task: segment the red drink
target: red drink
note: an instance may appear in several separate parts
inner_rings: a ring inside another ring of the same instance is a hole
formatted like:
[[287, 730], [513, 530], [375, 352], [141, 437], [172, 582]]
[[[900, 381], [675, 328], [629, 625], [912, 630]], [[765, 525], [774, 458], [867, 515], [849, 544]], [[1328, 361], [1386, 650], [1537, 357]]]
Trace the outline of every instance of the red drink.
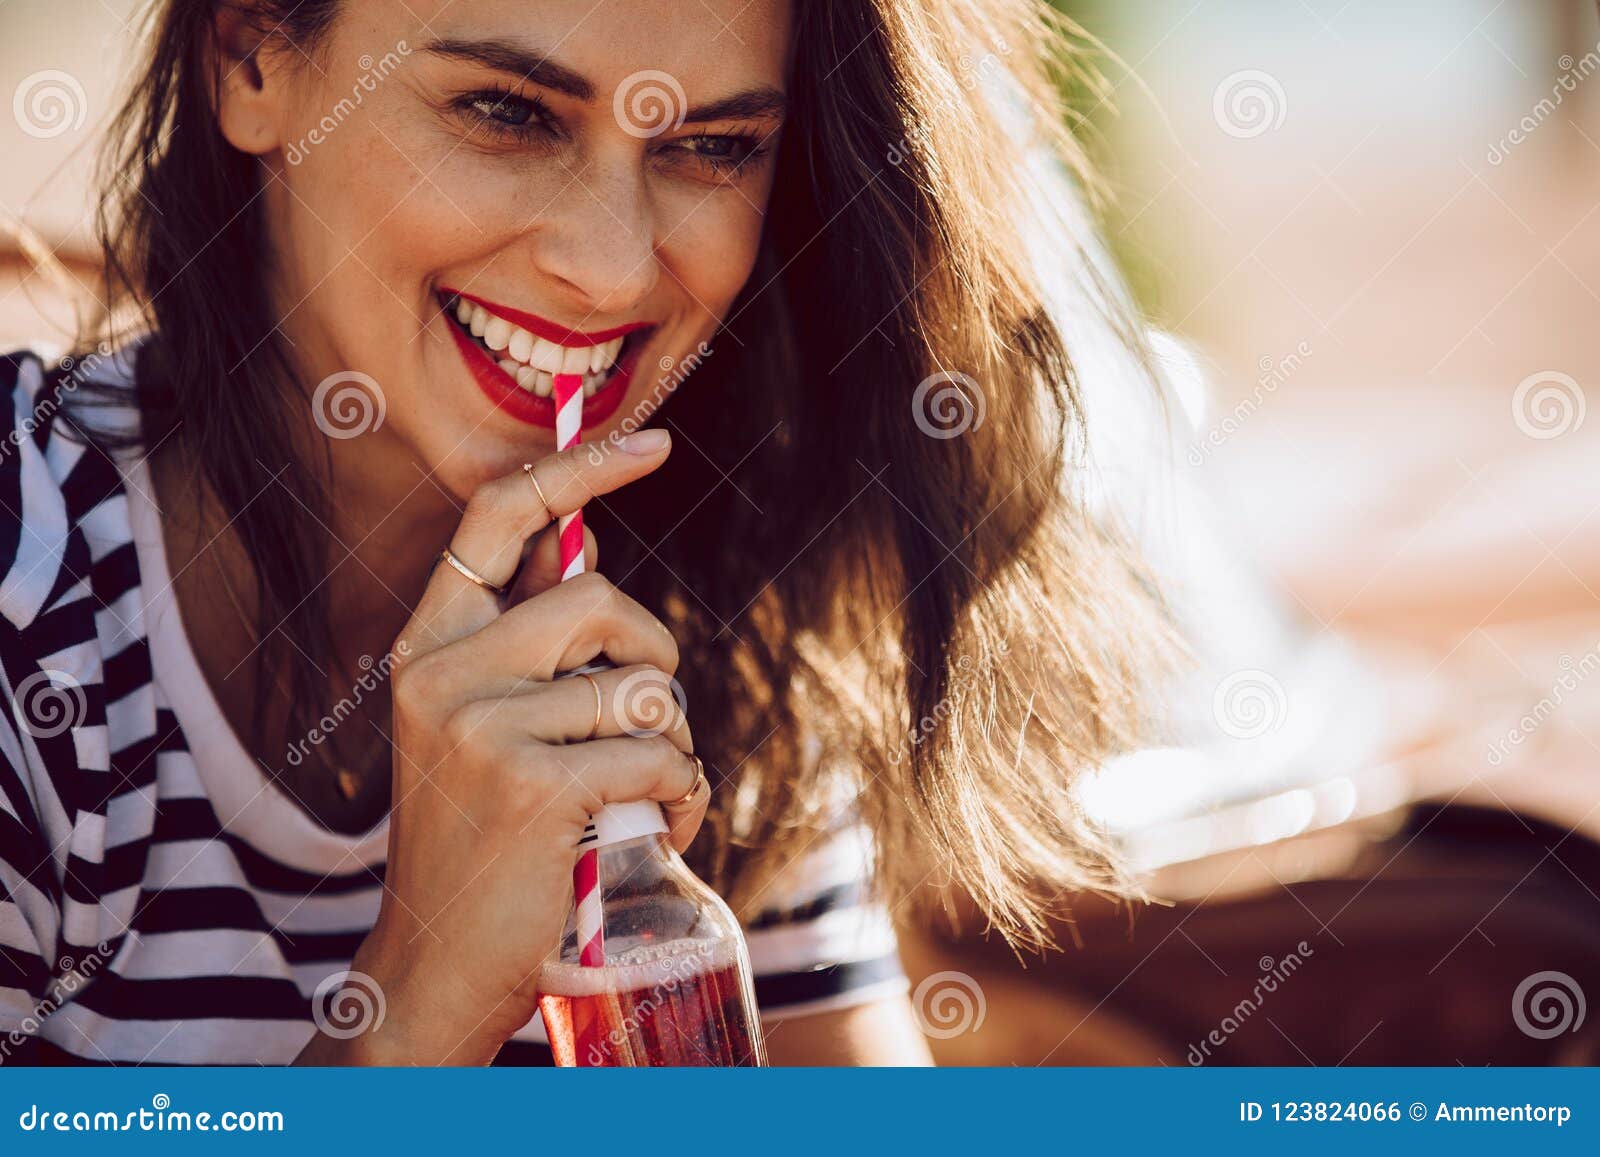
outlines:
[[723, 900], [692, 873], [666, 839], [667, 823], [658, 803], [607, 804], [579, 842], [578, 852], [594, 852], [588, 872], [575, 874], [575, 907], [563, 934], [556, 962], [545, 966], [539, 979], [539, 1004], [556, 1063], [564, 1067], [763, 1066], [766, 1062], [748, 956], [741, 926]]
[[726, 941], [679, 940], [668, 944], [638, 946], [599, 968], [570, 964], [548, 964], [541, 975], [539, 1004], [557, 1065], [566, 1067], [743, 1066], [763, 1065], [758, 1026], [751, 1023], [737, 957]]

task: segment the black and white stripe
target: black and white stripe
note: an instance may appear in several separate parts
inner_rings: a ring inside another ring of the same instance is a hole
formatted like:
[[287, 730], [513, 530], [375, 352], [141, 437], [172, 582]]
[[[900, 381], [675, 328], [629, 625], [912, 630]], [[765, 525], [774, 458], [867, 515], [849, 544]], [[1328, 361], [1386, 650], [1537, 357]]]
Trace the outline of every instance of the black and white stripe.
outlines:
[[[0, 505], [0, 877], [0, 1063], [287, 1063], [312, 1036], [312, 993], [323, 979], [345, 970], [376, 915], [382, 890], [386, 824], [362, 836], [343, 836], [319, 827], [267, 778], [226, 725], [193, 658], [172, 598], [157, 516], [143, 464], [66, 435], [59, 417], [63, 376], [29, 354], [0, 359]], [[864, 893], [867, 844], [859, 829], [846, 829], [788, 867], [771, 888], [772, 904], [747, 927], [762, 1013], [783, 1015], [841, 1007], [905, 991], [888, 915]], [[537, 1017], [502, 1052], [501, 1063], [550, 1063]], [[126, 386], [132, 379], [132, 356], [125, 353], [96, 371], [96, 377]], [[28, 692], [60, 704], [67, 716], [36, 715]]]

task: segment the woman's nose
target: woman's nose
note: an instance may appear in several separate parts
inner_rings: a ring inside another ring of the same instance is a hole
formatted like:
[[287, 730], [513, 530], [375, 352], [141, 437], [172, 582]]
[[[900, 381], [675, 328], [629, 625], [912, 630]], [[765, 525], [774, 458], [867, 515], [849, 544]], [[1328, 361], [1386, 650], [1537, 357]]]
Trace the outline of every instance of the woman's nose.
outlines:
[[659, 275], [653, 220], [646, 190], [637, 176], [615, 170], [599, 173], [592, 165], [588, 172], [577, 175], [536, 225], [533, 238], [535, 263], [541, 273], [564, 283], [573, 298], [572, 307], [597, 318], [620, 319], [636, 308], [654, 288]]

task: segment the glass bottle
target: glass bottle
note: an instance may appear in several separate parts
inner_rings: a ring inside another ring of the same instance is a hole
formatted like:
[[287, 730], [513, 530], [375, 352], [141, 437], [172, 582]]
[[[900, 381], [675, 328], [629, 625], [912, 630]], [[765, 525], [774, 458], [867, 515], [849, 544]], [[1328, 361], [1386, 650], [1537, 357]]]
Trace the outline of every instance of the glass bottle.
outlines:
[[546, 965], [541, 975], [539, 1003], [557, 1065], [572, 1067], [665, 1066], [758, 1066], [767, 1064], [742, 927], [722, 899], [692, 872], [668, 842], [665, 816], [658, 804], [647, 801], [604, 807], [585, 834], [579, 852], [597, 848], [603, 935], [603, 967], [581, 964], [575, 916], [569, 917], [557, 962]]

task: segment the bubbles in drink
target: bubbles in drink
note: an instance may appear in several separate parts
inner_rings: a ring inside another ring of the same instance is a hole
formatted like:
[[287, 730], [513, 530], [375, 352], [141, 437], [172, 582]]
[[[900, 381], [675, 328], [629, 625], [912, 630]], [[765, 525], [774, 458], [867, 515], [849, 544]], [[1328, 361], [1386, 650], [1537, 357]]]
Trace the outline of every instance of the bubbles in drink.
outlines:
[[758, 1029], [747, 1015], [735, 946], [725, 940], [685, 940], [639, 946], [609, 957], [605, 968], [566, 964], [547, 965], [541, 975], [539, 1003], [557, 1065], [578, 1067], [745, 1066], [761, 1064]]

